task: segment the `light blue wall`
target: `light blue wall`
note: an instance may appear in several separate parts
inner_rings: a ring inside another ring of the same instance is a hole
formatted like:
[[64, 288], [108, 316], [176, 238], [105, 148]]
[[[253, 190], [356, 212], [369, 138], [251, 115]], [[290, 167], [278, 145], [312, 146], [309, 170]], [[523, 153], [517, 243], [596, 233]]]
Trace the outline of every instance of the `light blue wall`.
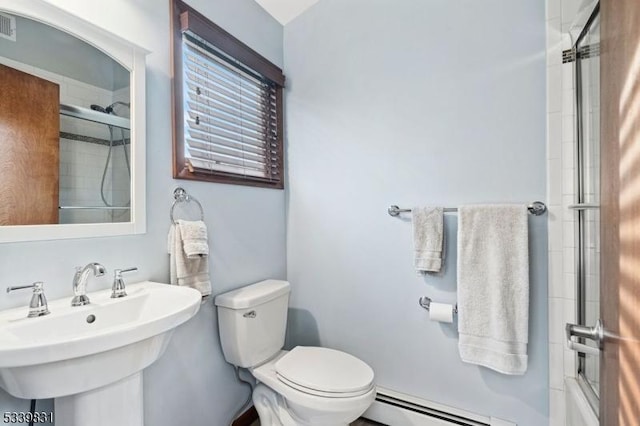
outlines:
[[447, 271], [441, 276], [421, 278], [412, 269], [411, 221], [391, 218], [385, 211], [391, 203], [406, 207], [423, 204], [454, 206], [466, 203], [517, 202], [545, 199], [545, 48], [544, 2], [537, 0], [507, 1], [501, 0], [323, 0], [284, 28], [285, 73], [288, 80], [286, 99], [288, 186], [288, 276], [292, 289], [289, 344], [319, 344], [348, 351], [368, 362], [375, 370], [379, 385], [448, 405], [517, 422], [519, 426], [547, 425], [548, 410], [546, 217], [531, 218], [531, 296], [529, 372], [521, 377], [510, 377], [460, 362], [455, 327], [431, 322], [416, 301], [422, 294], [451, 304], [456, 300], [455, 247], [457, 217], [447, 216]]
[[17, 16], [16, 21], [16, 42], [0, 38], [0, 56], [66, 77], [81, 81], [87, 84], [111, 91], [121, 89], [130, 85], [130, 75], [128, 70], [100, 50], [78, 38], [58, 29], [34, 20]]
[[[141, 271], [129, 280], [151, 279], [163, 282], [168, 281], [168, 257], [165, 250], [173, 188], [181, 185], [202, 202], [209, 231], [212, 254], [210, 260], [214, 292], [218, 293], [266, 278], [285, 278], [285, 200], [283, 191], [172, 180], [171, 175], [171, 107], [169, 0], [112, 0], [108, 2], [87, 2], [83, 0], [55, 0], [56, 4], [151, 51], [147, 59], [147, 205], [148, 233], [140, 236], [60, 241], [0, 244], [0, 268], [3, 286], [45, 280], [48, 299], [70, 296], [74, 266], [98, 260], [111, 271], [115, 268], [136, 265]], [[165, 355], [145, 372], [145, 406], [146, 424], [157, 426], [196, 425], [226, 425], [247, 394], [247, 389], [236, 384], [232, 368], [224, 362], [217, 335], [216, 317], [212, 303], [207, 303], [193, 320], [178, 329]], [[278, 65], [282, 65], [282, 27], [252, 0], [190, 0], [191, 5]], [[28, 401], [16, 400], [0, 390], [0, 412], [28, 410]], [[0, 296], [0, 309], [28, 304], [29, 295], [22, 293], [7, 295]], [[110, 277], [90, 282], [90, 289], [107, 288], [111, 283]], [[40, 410], [51, 407], [42, 403]]]

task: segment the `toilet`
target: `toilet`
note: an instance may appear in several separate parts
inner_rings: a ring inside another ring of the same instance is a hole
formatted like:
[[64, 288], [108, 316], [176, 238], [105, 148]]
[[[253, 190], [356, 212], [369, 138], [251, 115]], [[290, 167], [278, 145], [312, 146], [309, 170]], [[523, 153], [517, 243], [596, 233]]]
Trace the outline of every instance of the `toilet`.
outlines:
[[298, 346], [289, 351], [283, 350], [286, 328], [290, 283], [278, 280], [267, 280], [216, 296], [215, 301], [218, 310], [219, 332], [225, 360], [235, 366], [248, 369], [257, 381], [252, 398], [262, 426], [345, 426], [357, 419], [370, 405], [375, 397], [374, 372], [366, 363], [347, 353], [327, 348]]

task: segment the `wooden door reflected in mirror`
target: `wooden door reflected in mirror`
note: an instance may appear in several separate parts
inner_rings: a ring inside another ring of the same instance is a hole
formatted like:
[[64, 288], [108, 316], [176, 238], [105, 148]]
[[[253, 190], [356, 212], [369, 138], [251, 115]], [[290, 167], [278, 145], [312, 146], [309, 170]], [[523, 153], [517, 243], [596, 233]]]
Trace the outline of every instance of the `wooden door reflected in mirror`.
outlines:
[[2, 155], [0, 159], [0, 188], [3, 188], [0, 206], [0, 224], [25, 225], [58, 223], [59, 175], [59, 136], [60, 132], [59, 105], [59, 85], [0, 64], [0, 92], [6, 101], [0, 102], [0, 141], [2, 141]]

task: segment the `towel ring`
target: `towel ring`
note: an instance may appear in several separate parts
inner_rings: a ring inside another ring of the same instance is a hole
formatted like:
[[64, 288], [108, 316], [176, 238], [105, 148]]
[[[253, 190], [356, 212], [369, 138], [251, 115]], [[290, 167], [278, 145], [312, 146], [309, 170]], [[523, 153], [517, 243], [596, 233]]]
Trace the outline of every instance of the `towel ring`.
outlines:
[[174, 201], [170, 210], [170, 218], [173, 224], [177, 224], [177, 221], [174, 217], [174, 209], [178, 203], [187, 202], [185, 203], [194, 202], [198, 206], [200, 213], [200, 220], [204, 220], [204, 212], [203, 208], [201, 204], [197, 199], [190, 195], [183, 188], [179, 187], [174, 190]]

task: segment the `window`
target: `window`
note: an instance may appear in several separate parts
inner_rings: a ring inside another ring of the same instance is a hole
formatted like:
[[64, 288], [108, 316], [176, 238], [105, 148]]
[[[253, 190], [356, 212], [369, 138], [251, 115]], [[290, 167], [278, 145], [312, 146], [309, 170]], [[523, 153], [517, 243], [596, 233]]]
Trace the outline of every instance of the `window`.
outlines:
[[280, 69], [181, 1], [173, 0], [173, 89], [174, 129], [173, 166], [174, 178], [198, 180], [283, 189], [283, 140], [282, 93], [284, 77]]

